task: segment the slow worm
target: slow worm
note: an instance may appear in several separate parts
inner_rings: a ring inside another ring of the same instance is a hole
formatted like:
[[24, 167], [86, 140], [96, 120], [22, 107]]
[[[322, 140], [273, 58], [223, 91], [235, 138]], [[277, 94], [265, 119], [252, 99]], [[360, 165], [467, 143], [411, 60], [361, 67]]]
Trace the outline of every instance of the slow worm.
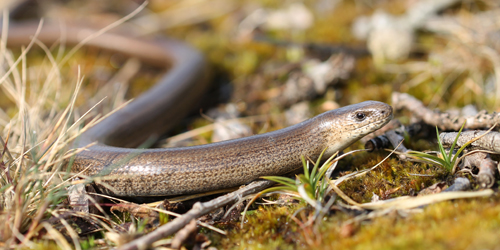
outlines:
[[[201, 54], [187, 45], [177, 41], [159, 37], [155, 39], [148, 40], [112, 33], [107, 33], [89, 41], [86, 45], [113, 51], [137, 58], [148, 63], [170, 69], [156, 85], [126, 106], [82, 134], [77, 146], [81, 147], [97, 141], [97, 145], [93, 146], [77, 155], [72, 166], [72, 172], [84, 171], [85, 175], [94, 176], [101, 191], [110, 195], [125, 197], [163, 196], [189, 194], [210, 191], [243, 185], [264, 176], [285, 174], [300, 168], [300, 155], [315, 159], [327, 147], [325, 157], [344, 149], [363, 136], [380, 128], [392, 119], [392, 107], [384, 103], [373, 101], [368, 101], [329, 111], [296, 125], [272, 132], [233, 140], [192, 147], [157, 149], [134, 149], [121, 147], [135, 147], [150, 138], [162, 134], [183, 117], [200, 97], [207, 87], [206, 75], [207, 71], [205, 60]], [[61, 32], [61, 27], [54, 25], [45, 25], [37, 39], [47, 44], [55, 43], [63, 36], [67, 44], [74, 45], [95, 31], [80, 27], [67, 27]], [[8, 46], [17, 46], [28, 44], [37, 27], [32, 24], [18, 24], [9, 27]]]

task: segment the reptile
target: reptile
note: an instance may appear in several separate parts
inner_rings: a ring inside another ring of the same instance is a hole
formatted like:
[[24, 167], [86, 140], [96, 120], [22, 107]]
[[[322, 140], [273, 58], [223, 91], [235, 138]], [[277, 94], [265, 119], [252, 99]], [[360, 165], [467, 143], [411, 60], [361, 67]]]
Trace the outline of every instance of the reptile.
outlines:
[[[85, 46], [91, 46], [120, 53], [137, 58], [147, 63], [169, 69], [165, 75], [150, 89], [82, 134], [75, 147], [82, 147], [94, 142], [98, 143], [77, 154], [71, 166], [72, 172], [90, 176], [94, 179], [101, 192], [110, 195], [122, 197], [135, 197], [166, 196], [199, 193], [244, 185], [263, 176], [282, 175], [298, 169], [301, 165], [300, 157], [305, 156], [315, 160], [324, 149], [326, 157], [344, 149], [365, 135], [380, 128], [392, 119], [392, 107], [382, 102], [368, 101], [329, 111], [298, 124], [271, 132], [238, 139], [197, 146], [174, 148], [148, 149], [135, 149], [129, 147], [135, 147], [150, 138], [160, 135], [168, 130], [188, 112], [205, 91], [208, 85], [207, 77], [207, 66], [203, 57], [198, 51], [181, 42], [161, 37], [146, 39], [115, 33], [105, 33], [87, 42]], [[74, 46], [96, 30], [71, 25], [61, 29], [58, 25], [50, 24], [44, 26], [36, 38], [46, 44], [56, 43], [63, 37], [66, 44]], [[18, 24], [9, 26], [8, 46], [18, 46], [29, 43], [36, 29], [36, 24]]]

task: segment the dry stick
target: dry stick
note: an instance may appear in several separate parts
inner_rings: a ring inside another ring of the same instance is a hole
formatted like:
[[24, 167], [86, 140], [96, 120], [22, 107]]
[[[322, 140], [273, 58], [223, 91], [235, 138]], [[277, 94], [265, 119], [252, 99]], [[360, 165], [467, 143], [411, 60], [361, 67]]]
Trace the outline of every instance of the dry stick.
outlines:
[[395, 148], [395, 152], [398, 156], [400, 160], [406, 161], [426, 163], [428, 162], [412, 157], [408, 157], [407, 153], [412, 150], [405, 147], [402, 143], [405, 140], [403, 135], [405, 130], [409, 132], [409, 134], [415, 133], [417, 132], [412, 132], [408, 131], [408, 127], [401, 126], [391, 130], [386, 131], [384, 135], [378, 136], [370, 140], [365, 143], [365, 148], [370, 152], [377, 150], [383, 149], [387, 149], [391, 147]]
[[233, 192], [204, 203], [197, 202], [193, 205], [192, 209], [183, 215], [160, 227], [154, 231], [122, 246], [117, 249], [128, 250], [145, 249], [156, 241], [173, 234], [188, 224], [191, 220], [196, 219], [205, 214], [213, 210], [236, 201], [249, 194], [258, 192], [274, 184], [274, 182], [265, 180], [258, 180], [260, 181], [255, 181]]
[[379, 150], [391, 147], [392, 146], [391, 142], [388, 137], [384, 134], [382, 135], [380, 135], [367, 141], [364, 146], [365, 148], [368, 152], [372, 152], [376, 150]]
[[171, 246], [171, 248], [176, 249], [180, 249], [182, 245], [191, 234], [196, 230], [197, 226], [196, 220], [194, 219], [192, 219], [186, 226], [177, 233], [172, 241]]
[[491, 159], [488, 153], [482, 152], [475, 152], [475, 153], [465, 156], [463, 160], [464, 164], [464, 167], [468, 167], [472, 170], [473, 165], [479, 169], [479, 173], [477, 175], [477, 179], [482, 188], [490, 188], [494, 185], [496, 180], [496, 176], [497, 162]]
[[495, 112], [489, 114], [485, 111], [480, 111], [476, 116], [453, 116], [447, 113], [442, 113], [437, 111], [433, 111], [424, 106], [422, 102], [409, 94], [394, 92], [392, 95], [392, 101], [393, 105], [396, 110], [403, 109], [409, 110], [412, 114], [421, 119], [426, 123], [433, 126], [437, 126], [443, 130], [453, 130], [458, 131], [465, 122], [465, 129], [471, 129], [488, 128], [499, 122], [500, 124], [500, 114]]
[[365, 149], [367, 149], [369, 153], [370, 152], [380, 149], [384, 149], [388, 148], [392, 146], [392, 147], [396, 148], [396, 151], [403, 153], [405, 153], [409, 151], [403, 144], [399, 145], [402, 140], [403, 142], [404, 138], [401, 126], [400, 128], [399, 128], [392, 130], [386, 131], [384, 135], [381, 135], [374, 138], [370, 140], [365, 143]]
[[[461, 147], [468, 142], [477, 138], [478, 137], [483, 136], [476, 140], [468, 146], [472, 149], [480, 149], [489, 150], [500, 154], [500, 133], [492, 131], [491, 132], [480, 130], [474, 130], [472, 131], [466, 131], [461, 133], [457, 141], [456, 147]], [[451, 147], [454, 141], [458, 134], [457, 132], [451, 132], [447, 133], [441, 133], [440, 138], [444, 147]]]
[[[413, 123], [407, 126], [402, 125], [399, 120], [392, 120], [389, 124], [383, 127], [385, 133], [379, 133], [381, 129], [377, 130], [375, 133], [369, 134], [377, 136], [370, 139], [368, 137], [365, 143], [365, 148], [370, 152], [377, 150], [381, 150], [396, 147], [404, 138], [405, 134], [410, 137], [417, 136], [420, 134], [428, 134], [427, 130], [429, 127], [428, 125], [421, 122]], [[401, 153], [405, 153], [409, 151], [404, 145], [400, 145], [396, 150]]]
[[385, 133], [386, 136], [395, 149], [396, 151], [400, 152], [405, 153], [409, 151], [401, 142], [404, 141], [404, 136], [400, 133], [394, 130], [390, 130]]
[[466, 178], [462, 177], [457, 177], [459, 178], [456, 178], [453, 184], [443, 191], [441, 192], [447, 192], [462, 191], [466, 191], [470, 189], [471, 187], [470, 181]]
[[[464, 157], [464, 166], [472, 168], [473, 165], [479, 169], [477, 177], [481, 187], [486, 188], [492, 187], [496, 180], [496, 176], [498, 165], [498, 163], [492, 160], [487, 152], [475, 152], [473, 151]], [[468, 147], [474, 149], [488, 150], [494, 153], [500, 153], [500, 132], [476, 130], [474, 131], [470, 131], [462, 132], [457, 140], [456, 147], [461, 147], [472, 141]], [[441, 133], [440, 138], [444, 147], [451, 147], [459, 133], [455, 132], [452, 132], [450, 133]]]

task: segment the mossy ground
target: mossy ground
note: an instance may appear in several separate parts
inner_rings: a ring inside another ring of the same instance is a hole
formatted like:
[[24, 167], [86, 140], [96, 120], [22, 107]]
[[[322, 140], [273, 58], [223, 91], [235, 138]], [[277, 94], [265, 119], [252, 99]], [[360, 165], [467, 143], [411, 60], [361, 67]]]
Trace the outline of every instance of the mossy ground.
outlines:
[[451, 201], [427, 206], [420, 212], [403, 217], [395, 211], [371, 220], [346, 225], [342, 224], [353, 217], [340, 212], [336, 212], [326, 217], [315, 232], [314, 225], [303, 229], [289, 217], [302, 205], [288, 207], [272, 207], [260, 208], [257, 213], [249, 216], [244, 228], [231, 231], [228, 236], [221, 241], [219, 246], [224, 249], [313, 249], [451, 249], [493, 249], [497, 248], [498, 234], [500, 227], [500, 199], [498, 195], [490, 198]]
[[[500, 225], [500, 195], [494, 195], [494, 197], [463, 200], [454, 200], [430, 205], [410, 211], [392, 211], [367, 219], [356, 220], [367, 214], [353, 211], [343, 211], [334, 209], [318, 224], [304, 225], [314, 212], [304, 203], [281, 206], [261, 206], [250, 214], [244, 224], [243, 229], [235, 226], [226, 237], [215, 237], [216, 246], [227, 249], [335, 249], [492, 249], [496, 247]], [[419, 191], [437, 182], [451, 179], [446, 171], [433, 166], [419, 163], [403, 163], [396, 159], [390, 159], [376, 169], [362, 177], [347, 181], [339, 186], [345, 193], [358, 202], [370, 202], [374, 194], [384, 200], [405, 195], [414, 195]], [[362, 161], [367, 162], [360, 165], [356, 169], [369, 168], [381, 160], [384, 156], [371, 154], [352, 160], [352, 164]], [[430, 176], [412, 176], [411, 174], [432, 175]]]

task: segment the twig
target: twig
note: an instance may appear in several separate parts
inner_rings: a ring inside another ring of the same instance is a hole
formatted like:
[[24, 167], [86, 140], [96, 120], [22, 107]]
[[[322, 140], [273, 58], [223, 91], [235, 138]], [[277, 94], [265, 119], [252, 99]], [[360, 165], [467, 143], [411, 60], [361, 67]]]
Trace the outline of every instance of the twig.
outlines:
[[408, 135], [412, 136], [419, 133], [422, 128], [422, 124], [418, 123], [414, 123], [407, 127], [402, 125], [399, 127], [386, 131], [384, 135], [378, 136], [370, 140], [365, 143], [365, 148], [370, 152], [377, 150], [384, 149], [388, 150], [391, 147], [395, 149], [395, 153], [397, 154], [399, 159], [404, 161], [419, 162], [425, 163], [426, 162], [412, 157], [408, 157], [408, 151], [413, 151], [405, 147], [402, 143], [405, 139], [404, 137], [405, 131]]
[[374, 138], [367, 141], [364, 146], [367, 151], [370, 152], [377, 150], [388, 148], [392, 146], [391, 142], [388, 137], [384, 134], [385, 135], [380, 135]]
[[404, 140], [402, 129], [402, 127], [396, 129], [387, 131], [384, 135], [378, 136], [370, 140], [365, 143], [365, 149], [369, 150], [368, 151], [368, 152], [372, 152], [379, 149], [385, 149], [391, 147], [395, 148], [397, 152], [405, 153], [409, 150], [402, 144], [399, 143]]
[[497, 166], [497, 162], [491, 159], [488, 153], [482, 152], [476, 152], [471, 154], [464, 157], [463, 161], [464, 167], [468, 167], [471, 169], [476, 166], [479, 170], [479, 172], [477, 175], [477, 179], [482, 188], [490, 188], [494, 185], [496, 180]]
[[[478, 150], [472, 151], [463, 156], [463, 167], [467, 167], [471, 169], [476, 166], [479, 170], [477, 175], [477, 179], [482, 188], [490, 188], [495, 184], [496, 180], [498, 163], [490, 158], [488, 152], [480, 151], [481, 150], [487, 150], [491, 153], [500, 153], [500, 133], [490, 131], [476, 130], [474, 131], [470, 131], [462, 132], [458, 138], [456, 143], [456, 147], [461, 147], [467, 144], [469, 149], [480, 149]], [[440, 138], [444, 147], [451, 147], [459, 133], [455, 132], [451, 132], [449, 133], [441, 133]], [[453, 172], [455, 172], [455, 168], [454, 166]]]
[[459, 178], [456, 178], [454, 183], [442, 192], [447, 192], [462, 191], [466, 191], [470, 189], [471, 187], [470, 182], [467, 178], [461, 177], [457, 177]]
[[465, 192], [458, 191], [452, 192], [444, 192], [422, 196], [412, 197], [408, 196], [404, 196], [392, 199], [374, 202], [366, 203], [361, 204], [356, 202], [343, 193], [336, 185], [332, 185], [334, 191], [348, 203], [353, 206], [364, 209], [369, 210], [397, 209], [410, 209], [415, 208], [448, 200], [468, 198], [485, 197], [493, 195], [494, 191], [490, 189], [482, 190], [481, 191]]
[[[490, 132], [481, 130], [475, 130], [473, 131], [466, 131], [461, 133], [456, 143], [456, 147], [461, 147], [470, 141], [475, 139], [467, 148], [474, 149], [482, 149], [500, 153], [500, 133], [491, 131]], [[443, 147], [451, 147], [454, 141], [458, 134], [457, 132], [450, 132], [448, 133], [441, 133], [440, 138], [443, 144]]]
[[175, 249], [179, 249], [189, 236], [195, 231], [197, 227], [196, 220], [194, 219], [192, 219], [186, 226], [177, 233], [172, 241], [171, 246], [171, 248]]
[[412, 114], [426, 123], [433, 126], [437, 126], [443, 130], [453, 130], [458, 131], [465, 122], [465, 129], [472, 129], [489, 128], [500, 122], [500, 114], [495, 112], [489, 114], [485, 111], [480, 111], [476, 116], [458, 116], [447, 113], [442, 113], [438, 111], [433, 111], [424, 106], [422, 102], [410, 95], [405, 93], [393, 92], [392, 99], [393, 106], [396, 110], [403, 109], [409, 110]]
[[[377, 136], [365, 141], [365, 148], [370, 152], [377, 150], [393, 148], [397, 146], [399, 142], [403, 140], [405, 135], [412, 137], [416, 137], [427, 136], [433, 131], [429, 131], [430, 126], [422, 122], [416, 122], [409, 125], [402, 125], [399, 120], [392, 120], [391, 122], [382, 128], [371, 134], [378, 133], [375, 135]], [[398, 152], [405, 153], [409, 150], [402, 145], [397, 149]], [[383, 133], [379, 133], [381, 129], [385, 129]]]
[[239, 200], [240, 198], [252, 193], [258, 192], [274, 184], [274, 182], [265, 180], [258, 180], [260, 181], [255, 181], [233, 192], [204, 203], [197, 202], [193, 206], [187, 213], [160, 227], [154, 231], [146, 235], [120, 247], [121, 250], [128, 250], [145, 249], [156, 241], [173, 234], [190, 222], [191, 220], [196, 219], [205, 214], [215, 209]]

